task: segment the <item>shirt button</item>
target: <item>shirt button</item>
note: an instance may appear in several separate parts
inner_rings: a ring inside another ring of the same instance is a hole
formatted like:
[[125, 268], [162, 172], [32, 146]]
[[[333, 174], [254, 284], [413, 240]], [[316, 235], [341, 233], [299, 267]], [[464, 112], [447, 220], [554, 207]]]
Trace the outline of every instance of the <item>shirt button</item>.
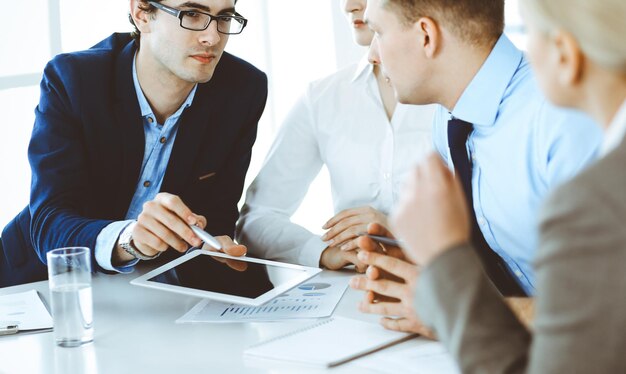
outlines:
[[486, 219], [485, 221], [484, 217], [480, 217], [477, 219], [477, 223], [481, 226], [484, 226], [486, 223]]
[[517, 270], [514, 272], [515, 274], [518, 278], [522, 278], [523, 276], [522, 272], [519, 270]]
[[160, 141], [161, 144], [164, 144], [166, 141], [167, 140], [166, 137], [161, 137], [159, 141]]
[[147, 188], [148, 187], [150, 187], [151, 183], [150, 181], [145, 181], [143, 184], [143, 186]]
[[390, 173], [384, 173], [383, 176], [386, 181], [390, 179]]
[[147, 119], [149, 123], [153, 123], [154, 121], [155, 120], [151, 117], [148, 117]]

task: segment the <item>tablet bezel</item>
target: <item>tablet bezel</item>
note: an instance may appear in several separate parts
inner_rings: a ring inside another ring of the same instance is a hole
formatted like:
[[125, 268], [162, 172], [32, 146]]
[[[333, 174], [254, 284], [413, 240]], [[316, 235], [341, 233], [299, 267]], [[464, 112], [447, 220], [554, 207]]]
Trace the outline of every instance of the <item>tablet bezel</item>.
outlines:
[[[196, 297], [206, 298], [231, 303], [242, 304], [252, 306], [258, 306], [267, 302], [316, 275], [321, 272], [322, 269], [261, 259], [246, 257], [235, 257], [219, 252], [215, 252], [199, 249], [186, 254], [139, 277], [131, 280], [130, 284], [150, 288], [178, 293]], [[283, 284], [255, 298], [250, 298], [196, 289], [162, 283], [148, 280], [175, 267], [180, 264], [200, 255], [206, 255], [228, 259], [256, 263], [302, 271], [302, 274]]]

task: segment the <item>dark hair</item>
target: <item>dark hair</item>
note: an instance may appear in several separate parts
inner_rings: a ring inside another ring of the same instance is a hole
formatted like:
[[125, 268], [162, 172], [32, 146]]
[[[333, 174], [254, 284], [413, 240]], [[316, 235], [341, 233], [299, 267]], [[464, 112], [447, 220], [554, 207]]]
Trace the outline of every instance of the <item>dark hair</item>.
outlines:
[[423, 17], [428, 17], [445, 26], [449, 29], [458, 37], [471, 43], [481, 45], [492, 43], [504, 32], [504, 0], [385, 0], [383, 4], [395, 9], [398, 15], [404, 18], [408, 23], [412, 23]]
[[[129, 13], [128, 16], [129, 21], [133, 27], [133, 31], [131, 31], [131, 36], [135, 41], [138, 45], [140, 38], [140, 32], [136, 25], [134, 21], [131, 13]], [[148, 0], [140, 0], [138, 7], [147, 13], [152, 13], [157, 9], [148, 3]], [[158, 3], [164, 0], [151, 0]]]
[[[133, 19], [131, 14], [129, 12], [128, 17], [129, 21], [133, 27], [133, 31], [131, 31], [131, 36], [138, 45], [140, 37], [140, 32], [136, 26]], [[153, 13], [156, 9], [155, 7], [148, 3], [148, 0], [139, 0], [139, 8], [147, 13]], [[150, 0], [159, 3], [164, 0]], [[238, 2], [235, 0], [235, 4]]]

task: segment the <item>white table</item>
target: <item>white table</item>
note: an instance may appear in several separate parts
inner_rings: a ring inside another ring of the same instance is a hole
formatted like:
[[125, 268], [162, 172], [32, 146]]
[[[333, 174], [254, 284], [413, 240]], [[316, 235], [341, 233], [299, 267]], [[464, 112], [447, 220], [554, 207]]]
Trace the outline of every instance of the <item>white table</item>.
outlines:
[[[244, 361], [242, 353], [248, 346], [295, 329], [304, 324], [310, 324], [311, 320], [294, 322], [215, 324], [174, 324], [175, 320], [180, 317], [200, 300], [197, 298], [130, 285], [129, 281], [150, 269], [143, 269], [128, 275], [116, 275], [94, 274], [93, 281], [94, 318], [95, 337], [93, 343], [77, 348], [61, 348], [55, 346], [52, 333], [22, 334], [0, 337], [0, 373], [117, 373], [173, 373], [178, 374], [199, 372], [216, 373], [315, 373], [325, 371], [298, 365], [254, 362]], [[348, 289], [334, 314], [376, 322], [379, 317], [360, 313], [356, 307], [363, 293]], [[36, 288], [47, 302], [49, 298], [48, 283], [45, 281], [0, 289], [0, 296]], [[365, 369], [354, 361], [329, 370], [338, 373], [380, 373]], [[355, 273], [347, 272], [323, 272], [322, 276], [342, 274], [347, 280]], [[396, 350], [413, 342], [406, 342], [387, 350]]]

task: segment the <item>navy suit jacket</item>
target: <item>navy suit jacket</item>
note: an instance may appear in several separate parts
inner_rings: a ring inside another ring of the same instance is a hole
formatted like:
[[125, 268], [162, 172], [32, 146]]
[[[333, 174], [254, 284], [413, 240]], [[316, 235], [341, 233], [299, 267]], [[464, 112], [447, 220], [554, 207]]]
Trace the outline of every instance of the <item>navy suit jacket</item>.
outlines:
[[[132, 61], [137, 47], [128, 34], [114, 34], [89, 50], [58, 55], [46, 66], [41, 84], [41, 95], [28, 153], [32, 172], [31, 198], [28, 211], [23, 211], [3, 232], [2, 241], [6, 263], [0, 266], [0, 286], [34, 280], [31, 275], [45, 278], [45, 273], [41, 274], [42, 264], [37, 264], [37, 255], [44, 264], [48, 250], [68, 246], [86, 246], [94, 250], [98, 233], [111, 222], [124, 219], [137, 185], [144, 154], [144, 133], [142, 119], [132, 77]], [[178, 195], [194, 212], [208, 218], [207, 231], [215, 235], [233, 235], [238, 213], [237, 204], [240, 198], [256, 135], [258, 121], [264, 109], [267, 96], [267, 79], [265, 74], [248, 63], [224, 52], [210, 82], [199, 84], [192, 105], [181, 115], [178, 131], [160, 191]]]

